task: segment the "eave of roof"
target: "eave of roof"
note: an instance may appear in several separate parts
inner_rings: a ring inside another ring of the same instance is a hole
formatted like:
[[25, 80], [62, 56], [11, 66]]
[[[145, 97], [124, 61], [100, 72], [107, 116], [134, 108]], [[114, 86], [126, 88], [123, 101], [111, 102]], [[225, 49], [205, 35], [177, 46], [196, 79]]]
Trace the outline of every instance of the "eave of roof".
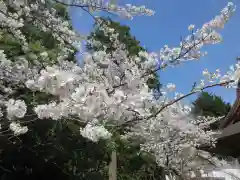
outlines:
[[238, 99], [237, 99], [234, 104], [230, 111], [220, 124], [219, 128], [222, 129], [226, 127], [230, 124], [233, 124], [236, 119], [239, 119], [237, 118], [238, 114], [238, 111], [240, 111], [240, 100]]

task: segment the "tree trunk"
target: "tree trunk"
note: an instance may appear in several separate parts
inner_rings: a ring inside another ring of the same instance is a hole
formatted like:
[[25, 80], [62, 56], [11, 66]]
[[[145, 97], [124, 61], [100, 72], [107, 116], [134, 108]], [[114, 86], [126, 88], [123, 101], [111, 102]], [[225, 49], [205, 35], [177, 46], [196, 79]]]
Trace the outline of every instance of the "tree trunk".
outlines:
[[116, 151], [112, 151], [111, 157], [111, 161], [109, 165], [109, 180], [117, 180], [117, 158]]

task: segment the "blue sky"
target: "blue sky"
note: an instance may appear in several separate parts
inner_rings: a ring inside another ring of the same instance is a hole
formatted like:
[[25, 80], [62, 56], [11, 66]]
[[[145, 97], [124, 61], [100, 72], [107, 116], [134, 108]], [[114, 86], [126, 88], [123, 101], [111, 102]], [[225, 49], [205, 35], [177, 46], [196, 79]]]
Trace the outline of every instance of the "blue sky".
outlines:
[[[179, 45], [179, 41], [181, 36], [185, 37], [189, 34], [187, 28], [189, 24], [195, 24], [196, 29], [197, 28], [201, 27], [203, 23], [210, 20], [221, 11], [222, 8], [227, 4], [228, 0], [149, 0], [118, 0], [120, 4], [129, 3], [137, 5], [142, 5], [143, 3], [147, 7], [156, 11], [155, 15], [151, 17], [136, 17], [132, 20], [126, 20], [115, 17], [112, 18], [131, 28], [131, 32], [141, 43], [145, 47], [150, 51], [158, 52], [166, 44], [170, 46], [170, 47]], [[206, 68], [213, 72], [218, 68], [222, 70], [222, 72], [226, 71], [230, 65], [236, 63], [236, 57], [240, 55], [240, 1], [236, 0], [231, 1], [237, 5], [237, 10], [234, 15], [221, 32], [223, 39], [222, 43], [215, 45], [208, 45], [205, 49], [209, 54], [205, 57], [201, 58], [201, 60], [184, 63], [184, 64], [175, 68], [169, 68], [165, 71], [160, 73], [160, 80], [163, 85], [169, 82], [176, 84], [177, 88], [177, 92], [186, 93], [191, 89], [193, 82], [198, 81], [202, 78], [202, 71]], [[91, 30], [94, 21], [92, 17], [78, 8], [71, 8], [71, 13], [74, 27], [82, 33], [87, 35]], [[217, 87], [209, 90], [222, 97], [227, 102], [232, 103], [235, 99], [235, 89], [226, 89], [222, 87]], [[189, 101], [194, 100], [195, 96], [193, 96], [188, 99]]]

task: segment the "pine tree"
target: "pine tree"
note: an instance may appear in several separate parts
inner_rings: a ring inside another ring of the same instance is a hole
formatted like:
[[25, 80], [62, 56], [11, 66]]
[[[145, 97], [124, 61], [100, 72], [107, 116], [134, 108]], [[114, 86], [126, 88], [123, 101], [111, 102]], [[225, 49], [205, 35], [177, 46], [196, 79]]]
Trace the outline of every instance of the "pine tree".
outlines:
[[227, 115], [231, 108], [231, 106], [230, 104], [223, 101], [221, 97], [211, 94], [207, 92], [204, 92], [200, 94], [196, 100], [192, 103], [194, 107], [192, 112], [196, 115], [210, 116], [214, 117], [223, 116]]

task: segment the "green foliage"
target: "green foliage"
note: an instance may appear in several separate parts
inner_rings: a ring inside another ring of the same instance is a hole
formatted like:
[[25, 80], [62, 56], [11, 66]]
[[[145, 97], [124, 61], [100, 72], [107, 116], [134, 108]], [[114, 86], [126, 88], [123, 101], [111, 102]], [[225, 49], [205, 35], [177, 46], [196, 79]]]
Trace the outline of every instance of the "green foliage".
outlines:
[[55, 3], [53, 7], [56, 9], [58, 15], [65, 18], [67, 20], [69, 20], [69, 18], [66, 6], [63, 5], [59, 3], [56, 3], [56, 5]]
[[[20, 29], [26, 38], [26, 40], [29, 45], [29, 51], [26, 55], [21, 49], [21, 48], [19, 40], [14, 37], [11, 32], [10, 32], [6, 29], [2, 28], [0, 31], [0, 47], [5, 53], [9, 59], [13, 59], [13, 57], [24, 56], [28, 56], [30, 52], [30, 54], [34, 54], [38, 56], [39, 56], [39, 54], [45, 51], [49, 53], [49, 58], [48, 63], [51, 64], [56, 63], [57, 56], [61, 49], [58, 46], [59, 42], [54, 38], [50, 30], [46, 31], [46, 32], [41, 30], [40, 28], [34, 25], [34, 22], [29, 22], [24, 24], [24, 26]], [[68, 15], [67, 8], [64, 6], [58, 3], [54, 3], [50, 1], [46, 1], [49, 8], [55, 8], [56, 10], [57, 15], [62, 17], [66, 20], [70, 19]], [[69, 56], [68, 60], [76, 62], [74, 56], [78, 50], [74, 49], [74, 53]], [[8, 7], [8, 11], [9, 10], [14, 13], [16, 11], [15, 10]]]
[[7, 53], [8, 57], [14, 57], [19, 55], [23, 55], [24, 54], [22, 50], [21, 51], [21, 46], [19, 42], [18, 42], [13, 38], [11, 34], [10, 34], [6, 31], [2, 29], [1, 31], [0, 29], [0, 49], [4, 50], [4, 51], [6, 55]]
[[[119, 41], [124, 44], [125, 44], [130, 56], [136, 55], [141, 51], [145, 51], [145, 49], [141, 46], [140, 45], [140, 41], [136, 40], [136, 38], [130, 34], [130, 28], [127, 26], [122, 25], [118, 22], [113, 21], [109, 18], [107, 19], [101, 18], [101, 19], [104, 23], [108, 23], [106, 22], [109, 21], [109, 27], [115, 29], [116, 32], [119, 33]], [[103, 31], [99, 30], [98, 25], [99, 27], [98, 23], [95, 23], [94, 28], [95, 29], [94, 32], [93, 31], [89, 37], [89, 38], [93, 38], [96, 40], [100, 41], [102, 44], [103, 45], [107, 47], [106, 52], [110, 53], [110, 52], [114, 51], [114, 49], [111, 44], [109, 37], [105, 36]], [[100, 50], [88, 45], [87, 45], [88, 50], [95, 50], [93, 51]]]
[[214, 95], [210, 94], [207, 92], [202, 92], [197, 99], [192, 103], [194, 107], [192, 112], [197, 115], [201, 115], [214, 117], [223, 116], [227, 115], [231, 108], [231, 106], [229, 103], [225, 103], [222, 99], [221, 97]]
[[163, 177], [164, 173], [163, 168], [159, 167], [156, 163], [155, 158], [150, 154], [146, 152], [142, 152], [140, 149], [140, 142], [138, 139], [133, 141], [126, 141], [118, 139], [116, 142], [117, 143], [117, 147], [118, 169], [118, 179], [121, 180], [133, 180], [138, 179], [142, 180], [146, 179], [151, 180], [162, 180], [165, 178]]

